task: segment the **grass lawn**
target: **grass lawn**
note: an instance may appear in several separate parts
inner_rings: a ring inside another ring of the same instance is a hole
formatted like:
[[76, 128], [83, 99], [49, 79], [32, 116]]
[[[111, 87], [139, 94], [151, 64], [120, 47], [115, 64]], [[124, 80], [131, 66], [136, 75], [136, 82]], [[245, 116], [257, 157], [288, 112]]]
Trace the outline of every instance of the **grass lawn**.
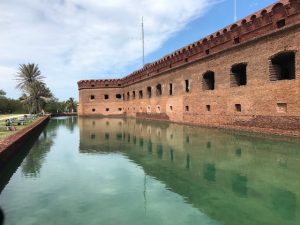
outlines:
[[0, 120], [5, 120], [9, 118], [18, 117], [25, 115], [26, 114], [0, 114]]
[[[11, 131], [5, 130], [5, 119], [0, 118], [0, 142], [4, 140], [6, 138], [27, 127], [34, 123], [35, 122], [43, 118], [44, 117], [36, 117], [30, 121], [25, 125], [15, 125], [16, 131]], [[20, 115], [12, 114], [9, 118], [13, 117], [17, 117], [20, 116]], [[23, 115], [25, 114], [21, 114], [21, 117]]]

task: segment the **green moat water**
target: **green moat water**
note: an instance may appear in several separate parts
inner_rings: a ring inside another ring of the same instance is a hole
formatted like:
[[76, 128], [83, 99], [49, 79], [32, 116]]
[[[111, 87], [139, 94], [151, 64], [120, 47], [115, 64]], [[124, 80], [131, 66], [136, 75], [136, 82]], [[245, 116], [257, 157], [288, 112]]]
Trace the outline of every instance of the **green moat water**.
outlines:
[[138, 120], [78, 118], [72, 117], [52, 119], [36, 141], [28, 149], [28, 154], [17, 158], [10, 166], [0, 173], [0, 205], [6, 213], [6, 225], [70, 225], [82, 224], [95, 225], [139, 225], [143, 224], [156, 225], [183, 225], [187, 224], [214, 225], [300, 225], [300, 142], [248, 136], [230, 132], [158, 122]]

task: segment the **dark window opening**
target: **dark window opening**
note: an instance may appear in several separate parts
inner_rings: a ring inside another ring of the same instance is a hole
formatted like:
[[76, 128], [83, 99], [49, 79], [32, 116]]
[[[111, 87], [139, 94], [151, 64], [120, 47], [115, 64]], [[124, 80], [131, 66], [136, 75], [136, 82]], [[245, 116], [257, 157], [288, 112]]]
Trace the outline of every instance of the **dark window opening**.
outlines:
[[206, 72], [203, 76], [202, 87], [203, 85], [203, 90], [214, 90], [215, 86], [215, 82], [214, 73], [215, 72], [210, 71]]
[[211, 106], [210, 105], [206, 105], [206, 107], [207, 111], [211, 111]]
[[285, 19], [284, 19], [277, 21], [276, 26], [277, 24], [277, 28], [281, 28], [285, 26]]
[[211, 147], [211, 142], [209, 140], [206, 145], [206, 146], [209, 150]]
[[93, 85], [92, 83], [91, 87], [95, 87], [94, 83]]
[[109, 111], [109, 108], [106, 108], [106, 111]]
[[109, 85], [110, 84], [105, 84], [105, 87], [108, 87]]
[[295, 79], [295, 53], [293, 52], [287, 52], [278, 55], [272, 59], [271, 58], [270, 73], [270, 79], [271, 81], [282, 80], [286, 80]]
[[143, 98], [143, 91], [141, 89], [139, 92], [139, 97], [140, 99]]
[[173, 95], [173, 84], [171, 82], [169, 85], [169, 95]]
[[170, 111], [174, 110], [173, 109], [173, 106], [170, 106]]
[[241, 112], [241, 104], [235, 104], [235, 109], [237, 112]]
[[158, 84], [156, 87], [156, 94], [157, 96], [161, 96], [162, 94], [162, 88], [161, 84]]
[[210, 50], [208, 49], [206, 50], [205, 51], [206, 55], [210, 54]]
[[130, 94], [131, 93], [127, 92], [127, 100], [131, 99], [130, 98]]
[[185, 62], [188, 62], [188, 58], [185, 58]]
[[233, 87], [245, 85], [247, 84], [247, 76], [246, 72], [247, 64], [242, 63], [240, 64], [239, 64], [232, 66], [231, 71], [231, 80], [230, 78], [231, 83], [231, 87]]
[[185, 80], [185, 92], [189, 92], [190, 90], [189, 84], [189, 80]]
[[116, 94], [116, 98], [119, 99], [123, 98], [122, 97], [122, 95], [120, 94]]
[[159, 114], [161, 110], [160, 106], [157, 106], [157, 111]]
[[241, 38], [237, 37], [235, 38], [234, 39], [234, 44], [236, 44], [240, 43], [240, 39]]
[[185, 111], [189, 111], [189, 106], [185, 106]]
[[189, 143], [190, 141], [190, 140], [189, 136], [186, 136], [186, 143]]
[[119, 111], [122, 111], [122, 108], [118, 108]]
[[241, 157], [242, 153], [242, 152], [241, 148], [237, 148], [235, 151], [235, 155], [238, 157]]
[[93, 112], [97, 111], [93, 108], [92, 111]]
[[116, 134], [116, 138], [118, 141], [122, 140], [123, 136], [122, 133], [118, 133]]
[[133, 99], [135, 99], [136, 95], [135, 91], [133, 91]]
[[121, 86], [121, 84], [118, 84], [118, 86]]
[[150, 85], [148, 88], [147, 86], [147, 94], [148, 98], [151, 98], [152, 92]]
[[277, 112], [283, 113], [287, 112], [287, 103], [277, 103]]
[[109, 95], [107, 94], [105, 94], [104, 97], [104, 99], [109, 99]]
[[90, 136], [91, 139], [95, 139], [96, 137], [96, 136], [93, 132]]
[[94, 94], [93, 96], [92, 94], [90, 97], [91, 100], [94, 100], [95, 98]]

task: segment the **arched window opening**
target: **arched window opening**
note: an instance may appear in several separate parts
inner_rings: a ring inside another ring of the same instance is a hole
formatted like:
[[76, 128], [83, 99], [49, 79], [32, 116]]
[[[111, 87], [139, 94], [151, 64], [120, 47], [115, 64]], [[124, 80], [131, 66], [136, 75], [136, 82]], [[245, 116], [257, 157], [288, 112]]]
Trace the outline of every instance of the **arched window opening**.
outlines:
[[151, 98], [152, 93], [151, 86], [148, 86], [147, 89], [147, 94], [148, 98]]
[[202, 84], [203, 90], [214, 90], [215, 88], [215, 76], [214, 72], [210, 71], [207, 72], [203, 74]]
[[156, 87], [156, 94], [157, 96], [161, 96], [162, 94], [162, 88], [161, 84], [158, 84]]
[[143, 91], [141, 89], [139, 92], [139, 98], [142, 99], [143, 97]]
[[282, 80], [288, 80], [295, 79], [295, 52], [283, 52], [271, 58], [269, 68], [269, 78], [271, 81]]
[[242, 86], [247, 84], [247, 71], [246, 73], [247, 64], [243, 63], [241, 63], [239, 64], [233, 65], [231, 69], [230, 86], [233, 87]]

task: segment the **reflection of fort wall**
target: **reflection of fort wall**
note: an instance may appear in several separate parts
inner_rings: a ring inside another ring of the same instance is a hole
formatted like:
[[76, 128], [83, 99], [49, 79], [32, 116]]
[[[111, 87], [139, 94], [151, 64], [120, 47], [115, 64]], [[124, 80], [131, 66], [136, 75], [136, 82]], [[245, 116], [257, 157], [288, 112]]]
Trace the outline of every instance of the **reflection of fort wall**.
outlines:
[[[192, 170], [201, 171], [208, 164], [214, 165], [218, 170], [231, 171], [238, 171], [245, 175], [255, 178], [259, 177], [268, 181], [270, 174], [275, 177], [280, 176], [280, 183], [277, 185], [282, 185], [282, 181], [287, 167], [295, 171], [300, 171], [300, 163], [297, 156], [300, 154], [298, 150], [299, 145], [287, 142], [282, 142], [279, 144], [271, 140], [268, 141], [252, 137], [242, 136], [211, 129], [203, 129], [175, 124], [167, 123], [151, 122], [132, 119], [105, 119], [79, 118], [81, 151], [88, 151], [92, 148], [94, 151], [105, 152], [105, 146], [108, 146], [112, 150], [128, 151], [138, 149], [142, 155], [148, 152], [150, 144], [152, 147], [152, 157], [156, 157], [164, 161], [171, 161], [184, 169], [187, 165]], [[295, 187], [300, 184], [295, 183]]]
[[[104, 153], [110, 151], [121, 151], [136, 163], [142, 166], [146, 174], [154, 177], [163, 182], [175, 192], [186, 197], [188, 201], [207, 214], [223, 220], [222, 215], [215, 212], [216, 207], [225, 211], [230, 210], [227, 215], [239, 214], [244, 215], [236, 221], [230, 221], [230, 215], [226, 224], [246, 224], [248, 216], [256, 209], [258, 218], [260, 214], [269, 214], [278, 217], [278, 224], [282, 225], [287, 218], [294, 220], [291, 224], [298, 224], [293, 217], [300, 208], [295, 205], [299, 204], [300, 192], [297, 171], [300, 171], [299, 154], [299, 143], [280, 142], [239, 135], [212, 129], [203, 129], [182, 125], [131, 119], [105, 119], [79, 118], [80, 132], [80, 151], [84, 153]], [[269, 221], [260, 221], [260, 225]]]
[[109, 144], [112, 148], [116, 149], [123, 145], [130, 146], [134, 142], [142, 140], [146, 142], [146, 141], [150, 140], [155, 144], [163, 142], [167, 142], [171, 146], [178, 149], [182, 149], [183, 144], [182, 141], [183, 131], [182, 127], [174, 124], [164, 123], [152, 123], [147, 121], [143, 121], [133, 119], [111, 118], [79, 118], [80, 134], [81, 140], [81, 144], [88, 147], [92, 144], [96, 147], [105, 144]]

